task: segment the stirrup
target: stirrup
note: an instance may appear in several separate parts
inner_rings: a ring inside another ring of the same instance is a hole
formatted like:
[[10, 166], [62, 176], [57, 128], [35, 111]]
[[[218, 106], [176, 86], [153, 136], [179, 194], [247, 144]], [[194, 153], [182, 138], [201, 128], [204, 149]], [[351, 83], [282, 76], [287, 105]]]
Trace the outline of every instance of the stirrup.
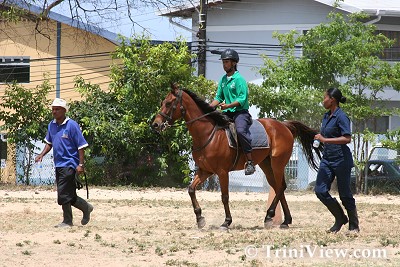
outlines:
[[253, 161], [247, 161], [245, 165], [245, 175], [250, 175], [254, 173], [255, 171], [255, 167]]

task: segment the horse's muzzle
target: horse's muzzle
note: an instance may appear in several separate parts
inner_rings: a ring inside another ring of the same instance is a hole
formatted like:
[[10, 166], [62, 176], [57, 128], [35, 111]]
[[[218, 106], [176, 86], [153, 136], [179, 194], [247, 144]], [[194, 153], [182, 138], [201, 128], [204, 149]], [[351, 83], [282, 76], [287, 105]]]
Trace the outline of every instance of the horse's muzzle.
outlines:
[[156, 132], [160, 132], [166, 129], [167, 127], [166, 123], [164, 122], [160, 122], [162, 123], [154, 121], [151, 126], [153, 130], [158, 131]]
[[153, 122], [151, 125], [152, 129], [158, 131], [160, 131], [161, 126], [162, 125], [157, 122]]

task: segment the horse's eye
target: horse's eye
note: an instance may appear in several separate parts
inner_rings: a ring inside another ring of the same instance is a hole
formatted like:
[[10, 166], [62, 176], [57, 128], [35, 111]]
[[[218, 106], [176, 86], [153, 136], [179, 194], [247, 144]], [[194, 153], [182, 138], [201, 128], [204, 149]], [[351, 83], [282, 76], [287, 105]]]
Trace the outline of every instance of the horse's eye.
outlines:
[[165, 104], [166, 108], [168, 108], [172, 105], [170, 104], [172, 103], [168, 102]]

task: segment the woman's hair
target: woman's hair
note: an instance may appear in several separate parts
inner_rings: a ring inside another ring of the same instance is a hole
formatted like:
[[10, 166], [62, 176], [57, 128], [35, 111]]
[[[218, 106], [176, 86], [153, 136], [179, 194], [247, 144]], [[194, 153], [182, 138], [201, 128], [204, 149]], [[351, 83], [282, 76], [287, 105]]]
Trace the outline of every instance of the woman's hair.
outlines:
[[329, 97], [336, 99], [339, 105], [339, 101], [341, 103], [345, 103], [346, 101], [346, 97], [343, 96], [341, 91], [337, 88], [331, 87], [333, 88], [330, 88], [326, 91]]

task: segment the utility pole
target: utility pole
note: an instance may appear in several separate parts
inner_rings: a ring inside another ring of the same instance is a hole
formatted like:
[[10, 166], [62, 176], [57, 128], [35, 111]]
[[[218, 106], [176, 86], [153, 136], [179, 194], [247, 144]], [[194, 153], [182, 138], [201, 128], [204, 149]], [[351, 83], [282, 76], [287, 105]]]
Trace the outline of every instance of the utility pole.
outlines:
[[207, 4], [208, 0], [200, 0], [199, 19], [199, 29], [198, 36], [199, 40], [198, 49], [198, 76], [203, 75], [205, 78], [206, 72], [206, 40], [206, 36], [207, 14]]

